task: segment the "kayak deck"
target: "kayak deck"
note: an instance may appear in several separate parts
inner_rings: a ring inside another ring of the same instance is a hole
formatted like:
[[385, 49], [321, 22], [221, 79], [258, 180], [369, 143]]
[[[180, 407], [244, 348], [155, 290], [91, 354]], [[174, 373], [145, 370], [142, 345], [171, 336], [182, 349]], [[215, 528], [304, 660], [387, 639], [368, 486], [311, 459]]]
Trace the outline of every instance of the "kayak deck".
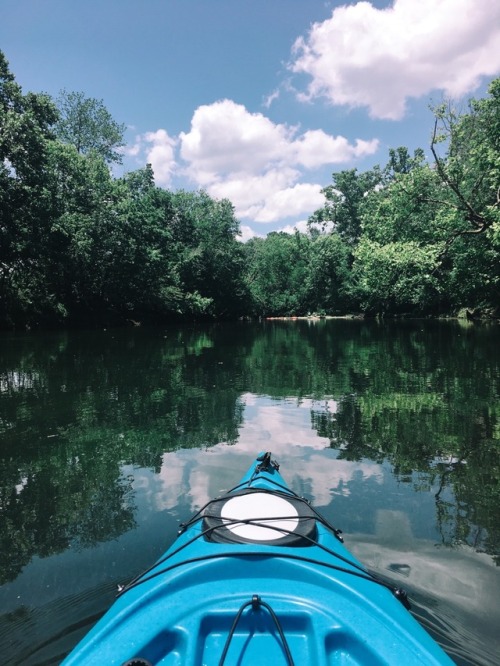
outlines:
[[[326, 523], [307, 502], [290, 491], [267, 455], [265, 466], [261, 455], [239, 485], [226, 495], [211, 502], [188, 522], [171, 548], [152, 568], [126, 586], [113, 606], [64, 662], [65, 666], [98, 663], [138, 666], [142, 663], [167, 666], [196, 665], [202, 666], [308, 665], [312, 666], [422, 664], [449, 664], [453, 663], [397, 599], [398, 594], [404, 602], [405, 595], [370, 575], [342, 544], [338, 532]], [[290, 501], [290, 507], [284, 512], [282, 501]], [[268, 516], [262, 513], [268, 503], [271, 507]]]
[[[247, 604], [233, 633], [225, 663], [246, 665], [265, 664], [287, 664], [284, 646], [268, 608], [251, 606], [254, 595], [270, 606], [278, 619], [296, 665], [371, 664], [375, 666], [394, 662], [396, 655], [404, 664], [441, 663], [428, 658], [420, 637], [409, 632], [403, 646], [401, 622], [378, 608], [377, 599], [367, 599], [343, 585], [332, 585], [327, 575], [310, 569], [307, 582], [296, 580], [296, 564], [292, 561], [267, 561], [264, 556], [250, 562], [245, 558], [239, 563], [240, 575], [235, 571], [228, 577], [228, 567], [235, 568], [235, 563], [222, 559], [193, 567], [188, 574], [179, 574], [178, 579], [170, 581], [167, 600], [160, 584], [155, 597], [131, 601], [116, 618], [115, 626], [106, 628], [113, 635], [110, 654], [106, 653], [107, 663], [121, 664], [130, 654], [131, 646], [136, 655], [143, 655], [153, 664], [177, 665], [186, 664], [218, 664], [239, 609]], [[137, 636], [136, 615], [141, 612], [141, 632]], [[257, 573], [263, 567], [267, 568], [265, 575]]]

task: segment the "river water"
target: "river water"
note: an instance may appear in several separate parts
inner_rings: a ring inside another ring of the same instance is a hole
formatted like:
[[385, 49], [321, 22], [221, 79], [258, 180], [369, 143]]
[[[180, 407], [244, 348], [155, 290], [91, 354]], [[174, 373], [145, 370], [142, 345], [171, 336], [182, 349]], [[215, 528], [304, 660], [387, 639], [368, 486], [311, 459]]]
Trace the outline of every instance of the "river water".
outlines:
[[210, 498], [235, 484], [259, 451], [271, 450], [291, 488], [312, 500], [317, 508], [344, 533], [346, 545], [374, 572], [408, 591], [416, 616], [458, 664], [498, 664], [500, 615], [500, 348], [499, 327], [452, 322], [373, 322], [338, 320], [311, 320], [55, 333], [5, 334], [0, 335], [0, 652], [2, 664], [57, 665], [113, 601], [116, 588], [157, 559], [175, 538], [178, 524]]

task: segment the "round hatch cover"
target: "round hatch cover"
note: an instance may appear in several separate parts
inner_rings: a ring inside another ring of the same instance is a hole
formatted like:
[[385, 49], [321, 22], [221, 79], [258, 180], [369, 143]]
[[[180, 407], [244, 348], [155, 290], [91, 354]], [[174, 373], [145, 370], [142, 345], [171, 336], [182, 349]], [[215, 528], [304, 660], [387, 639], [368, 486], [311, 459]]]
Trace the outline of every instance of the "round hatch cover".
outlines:
[[315, 514], [305, 501], [294, 497], [251, 489], [233, 493], [210, 504], [205, 513], [203, 530], [209, 530], [207, 538], [212, 541], [224, 543], [253, 543], [265, 545], [300, 546], [311, 545], [309, 540], [315, 537]]

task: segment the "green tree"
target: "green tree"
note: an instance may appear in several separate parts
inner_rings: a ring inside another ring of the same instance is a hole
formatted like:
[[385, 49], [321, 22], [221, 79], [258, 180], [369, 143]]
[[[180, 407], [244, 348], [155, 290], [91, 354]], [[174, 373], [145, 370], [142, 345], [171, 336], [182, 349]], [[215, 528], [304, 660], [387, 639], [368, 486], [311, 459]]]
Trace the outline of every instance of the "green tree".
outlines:
[[191, 303], [199, 308], [199, 313], [219, 317], [226, 317], [245, 314], [246, 296], [246, 289], [243, 279], [243, 247], [236, 239], [239, 229], [239, 224], [234, 214], [234, 207], [227, 199], [214, 200], [205, 191], [193, 192], [179, 191], [173, 194], [174, 215], [169, 222], [175, 241], [179, 243], [178, 258], [178, 269], [185, 293], [190, 295]]
[[423, 150], [419, 148], [415, 150], [413, 156], [411, 156], [409, 151], [406, 147], [402, 146], [396, 149], [390, 148], [389, 151], [389, 161], [384, 170], [384, 179], [387, 181], [392, 181], [399, 175], [404, 174], [408, 174], [416, 168], [421, 167], [425, 161], [425, 155]]
[[254, 313], [261, 316], [272, 315], [280, 316], [289, 315], [301, 315], [307, 313], [310, 304], [309, 300], [310, 278], [309, 280], [311, 240], [309, 236], [297, 232], [293, 235], [282, 232], [271, 232], [265, 239], [253, 238], [244, 246], [247, 260], [246, 279], [254, 306]]
[[50, 190], [52, 202], [52, 218], [48, 240], [47, 260], [51, 262], [47, 281], [52, 293], [56, 294], [62, 313], [70, 319], [88, 317], [106, 309], [106, 286], [114, 270], [112, 243], [120, 244], [123, 239], [117, 238], [117, 185], [110, 175], [108, 167], [100, 156], [95, 153], [87, 155], [79, 154], [74, 146], [54, 141], [50, 150], [48, 186]]
[[336, 232], [326, 234], [320, 234], [315, 237], [311, 245], [310, 262], [308, 281], [309, 291], [309, 310], [329, 314], [343, 314], [350, 308], [350, 259], [351, 255], [350, 248]]
[[[423, 162], [420, 150], [410, 159], [407, 149], [391, 150], [389, 163], [385, 169], [386, 181], [380, 190], [365, 197], [362, 210], [361, 240], [355, 252], [354, 277], [359, 297], [369, 311], [386, 312], [452, 312], [464, 307], [497, 307], [500, 303], [500, 282], [498, 234], [500, 195], [500, 142], [498, 130], [500, 126], [500, 84], [498, 79], [491, 84], [489, 98], [471, 101], [466, 112], [460, 113], [449, 103], [435, 109], [435, 121], [431, 144], [434, 163], [433, 167]], [[443, 154], [439, 153], [440, 144], [445, 147]]]
[[128, 174], [113, 184], [113, 204], [110, 211], [112, 217], [108, 217], [108, 226], [111, 232], [106, 232], [107, 238], [102, 241], [110, 270], [103, 272], [103, 287], [106, 303], [126, 317], [143, 318], [165, 317], [186, 314], [192, 311], [189, 297], [183, 291], [177, 264], [179, 246], [175, 241], [170, 222], [176, 215], [173, 193], [155, 187], [152, 167], [148, 164], [144, 169]]
[[[456, 305], [484, 305], [496, 307], [500, 306], [500, 247], [497, 242], [500, 223], [500, 78], [490, 84], [488, 98], [470, 101], [467, 112], [461, 113], [449, 103], [435, 109], [435, 122], [431, 145], [437, 175], [440, 180], [440, 192], [429, 200], [436, 206], [439, 216], [447, 221], [447, 234], [443, 242], [440, 263], [443, 270], [447, 270], [449, 279], [449, 290]], [[439, 152], [440, 143], [447, 147], [444, 157]]]
[[67, 305], [68, 317], [75, 319], [84, 317], [122, 321], [129, 319], [134, 321], [181, 314], [192, 311], [188, 304], [189, 298], [183, 293], [175, 264], [178, 248], [174, 243], [169, 223], [175, 214], [171, 193], [155, 187], [153, 171], [150, 166], [117, 179], [112, 179], [106, 165], [100, 156], [93, 152], [86, 156], [78, 154], [73, 146], [57, 144], [53, 173], [57, 175], [56, 191], [62, 194], [69, 189], [73, 196], [60, 197], [61, 207], [53, 228], [57, 242], [53, 254], [55, 261], [59, 257], [54, 273], [61, 288], [61, 300]]
[[431, 270], [435, 266], [437, 250], [433, 245], [422, 245], [415, 241], [398, 241], [382, 244], [363, 237], [355, 251], [355, 261], [354, 270], [357, 294], [363, 310], [373, 314], [402, 313], [410, 313], [421, 312], [433, 304], [437, 287], [437, 278]]
[[[441, 197], [434, 199], [435, 204], [454, 211], [457, 216], [457, 229], [447, 242], [451, 244], [458, 236], [482, 234], [500, 219], [500, 78], [490, 84], [488, 98], [470, 101], [467, 113], [460, 113], [448, 102], [434, 109], [435, 119], [431, 148], [437, 172], [441, 181], [443, 193]], [[444, 143], [447, 147], [446, 155], [442, 157], [437, 150], [440, 143]]]
[[57, 137], [60, 141], [73, 145], [77, 149], [78, 153], [87, 154], [91, 151], [95, 151], [107, 162], [122, 163], [122, 155], [119, 150], [124, 146], [123, 136], [125, 131], [125, 125], [116, 122], [104, 105], [102, 100], [86, 97], [83, 92], [69, 92], [62, 90], [57, 100], [60, 116], [54, 128]]
[[53, 307], [52, 296], [46, 289], [46, 274], [45, 251], [50, 221], [50, 198], [46, 189], [46, 169], [48, 149], [52, 135], [51, 128], [57, 117], [57, 111], [48, 96], [29, 93], [24, 95], [11, 72], [4, 54], [0, 50], [0, 322], [13, 324], [17, 321], [26, 323], [44, 309]]
[[383, 174], [380, 168], [377, 166], [369, 171], [358, 173], [357, 169], [346, 170], [332, 174], [333, 183], [322, 190], [326, 200], [325, 206], [314, 213], [309, 219], [309, 225], [318, 224], [323, 226], [331, 224], [335, 230], [345, 242], [354, 246], [360, 237], [364, 205], [368, 194], [376, 190], [383, 183]]
[[[432, 199], [440, 189], [440, 184], [434, 170], [424, 163], [406, 172], [394, 172], [384, 187], [365, 198], [362, 223], [362, 236], [382, 244], [399, 241], [413, 241], [424, 244], [437, 242], [446, 238], [445, 221], [436, 221], [436, 206]], [[388, 166], [392, 171], [391, 161]]]

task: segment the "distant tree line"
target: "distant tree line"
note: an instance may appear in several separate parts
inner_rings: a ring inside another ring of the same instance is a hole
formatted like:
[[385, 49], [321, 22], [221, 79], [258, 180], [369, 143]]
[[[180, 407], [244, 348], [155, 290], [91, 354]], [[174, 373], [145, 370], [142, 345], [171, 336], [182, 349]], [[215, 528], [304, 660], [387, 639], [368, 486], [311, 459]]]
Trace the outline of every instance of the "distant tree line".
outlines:
[[355, 169], [333, 173], [332, 184], [325, 187], [326, 205], [311, 216], [309, 233], [275, 233], [238, 243], [239, 224], [229, 200], [214, 200], [205, 192], [170, 191], [156, 187], [150, 165], [119, 178], [112, 177], [109, 164], [121, 161], [124, 126], [115, 122], [101, 102], [79, 93], [62, 92], [56, 102], [46, 94], [23, 93], [0, 50], [0, 327], [9, 327], [135, 321], [170, 321], [181, 319], [284, 315], [364, 313], [371, 315], [422, 315], [451, 314], [464, 307], [495, 311], [500, 304], [500, 78], [492, 82], [487, 98], [472, 101], [462, 114], [446, 104], [436, 108], [431, 144], [433, 163], [427, 163], [421, 149], [410, 155], [406, 147], [390, 151], [388, 165], [360, 173]]

